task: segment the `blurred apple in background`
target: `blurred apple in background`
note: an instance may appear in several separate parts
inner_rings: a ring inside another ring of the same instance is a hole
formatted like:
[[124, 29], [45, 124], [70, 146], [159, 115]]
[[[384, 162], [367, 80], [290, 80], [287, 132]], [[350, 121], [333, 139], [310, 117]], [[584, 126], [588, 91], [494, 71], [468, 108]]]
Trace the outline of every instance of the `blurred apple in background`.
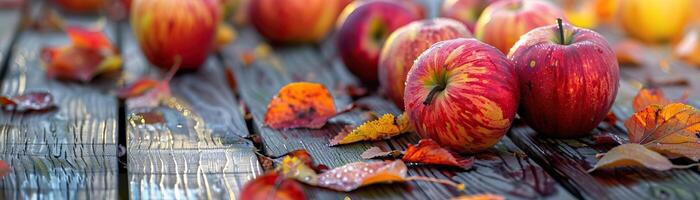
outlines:
[[397, 2], [381, 0], [374, 0], [370, 1], [355, 2], [358, 6], [349, 6], [342, 12], [347, 13], [347, 17], [338, 20], [340, 24], [337, 34], [337, 45], [339, 54], [349, 71], [356, 75], [366, 86], [373, 87], [377, 85], [378, 79], [378, 74], [377, 70], [379, 56], [382, 47], [389, 34], [400, 27], [418, 19], [415, 13]]
[[135, 37], [138, 41], [141, 49], [148, 60], [157, 67], [164, 69], [168, 69], [174, 66], [179, 57], [181, 63], [179, 70], [194, 70], [199, 69], [201, 64], [205, 61], [213, 47], [217, 28], [220, 18], [219, 0], [176, 1], [164, 0], [134, 0], [132, 4], [130, 22]]
[[619, 84], [619, 71], [618, 62], [615, 54], [605, 38], [599, 34], [590, 30], [578, 28], [565, 23], [560, 26], [553, 25], [537, 28], [522, 36], [512, 49], [508, 56], [513, 62], [519, 77], [522, 98], [521, 99], [519, 114], [527, 124], [539, 133], [549, 136], [563, 138], [573, 138], [587, 135], [606, 117], [615, 99]]
[[380, 84], [386, 96], [394, 102], [399, 108], [404, 109], [403, 103], [405, 83], [407, 74], [413, 65], [415, 59], [425, 50], [435, 43], [440, 41], [459, 38], [472, 37], [471, 34], [464, 25], [457, 21], [445, 18], [439, 18], [412, 22], [394, 31], [388, 38], [382, 49], [379, 60], [379, 67], [378, 71]]
[[586, 28], [594, 28], [598, 25], [599, 21], [598, 15], [596, 11], [596, 0], [560, 0], [560, 5], [563, 10], [566, 17], [570, 23], [576, 26]]
[[470, 32], [473, 32], [476, 22], [484, 9], [491, 3], [498, 0], [445, 0], [442, 5], [440, 15], [443, 17], [454, 19], [463, 23], [466, 25]]
[[106, 0], [55, 0], [55, 1], [60, 7], [69, 12], [81, 13], [88, 12], [95, 12], [103, 8], [107, 5], [108, 1]]
[[682, 33], [688, 21], [691, 10], [691, 0], [621, 0], [618, 9], [621, 24], [626, 33], [630, 36], [648, 43], [663, 42], [668, 42], [679, 37]]
[[438, 42], [420, 55], [409, 72], [406, 83], [404, 102], [406, 111], [418, 134], [423, 138], [431, 138], [441, 145], [461, 153], [472, 153], [486, 149], [496, 144], [508, 131], [514, 119], [519, 100], [519, 83], [511, 62], [498, 50], [475, 39], [466, 39], [462, 38]]
[[476, 38], [497, 48], [504, 53], [508, 53], [513, 44], [520, 38], [520, 36], [537, 27], [550, 24], [558, 18], [564, 18], [564, 13], [557, 7], [548, 2], [537, 0], [504, 0], [493, 3], [486, 8], [478, 20], [475, 29], [475, 34]]
[[332, 29], [339, 11], [339, 4], [338, 0], [255, 0], [250, 2], [249, 9], [249, 19], [259, 33], [272, 42], [279, 43], [313, 43], [321, 41]]

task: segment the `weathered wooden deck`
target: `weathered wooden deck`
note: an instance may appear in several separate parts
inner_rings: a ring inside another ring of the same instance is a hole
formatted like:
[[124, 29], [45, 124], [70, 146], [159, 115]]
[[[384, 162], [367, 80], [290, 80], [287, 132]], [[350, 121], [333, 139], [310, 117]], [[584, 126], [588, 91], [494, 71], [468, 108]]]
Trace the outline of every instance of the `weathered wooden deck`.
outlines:
[[[2, 63], [0, 95], [12, 95], [35, 91], [49, 91], [55, 96], [59, 109], [47, 112], [26, 114], [0, 111], [0, 158], [12, 166], [12, 172], [0, 181], [0, 199], [66, 198], [198, 199], [236, 199], [241, 188], [246, 182], [263, 173], [262, 167], [255, 153], [257, 145], [247, 138], [254, 135], [261, 137], [260, 154], [279, 155], [300, 148], [308, 150], [317, 162], [334, 167], [361, 160], [360, 153], [373, 146], [402, 150], [419, 139], [416, 134], [406, 134], [390, 140], [329, 147], [327, 141], [347, 124], [358, 124], [368, 119], [364, 112], [352, 111], [333, 118], [329, 124], [320, 129], [275, 130], [262, 125], [268, 101], [286, 83], [297, 81], [320, 82], [330, 89], [338, 108], [342, 108], [355, 101], [345, 88], [358, 83], [336, 56], [332, 37], [319, 45], [299, 46], [274, 46], [271, 53], [248, 64], [239, 59], [241, 54], [268, 44], [250, 27], [239, 27], [236, 41], [212, 55], [201, 71], [176, 76], [170, 83], [174, 97], [158, 109], [165, 115], [167, 123], [160, 125], [142, 124], [128, 117], [144, 110], [130, 106], [129, 101], [120, 101], [109, 91], [146, 75], [161, 77], [165, 72], [152, 68], [142, 55], [127, 23], [109, 21], [104, 30], [120, 47], [124, 59], [123, 74], [117, 77], [104, 77], [87, 84], [59, 81], [47, 78], [38, 51], [45, 45], [68, 43], [68, 38], [61, 32], [39, 32], [18, 27], [22, 16], [19, 10], [0, 10], [0, 59]], [[466, 171], [435, 167], [410, 167], [409, 174], [449, 179], [467, 185], [464, 193], [439, 184], [424, 182], [372, 186], [345, 193], [305, 186], [307, 196], [312, 199], [422, 199], [447, 199], [462, 194], [495, 193], [510, 199], [700, 199], [700, 173], [696, 170], [674, 170], [659, 172], [649, 170], [623, 169], [606, 172], [586, 173], [596, 162], [595, 154], [609, 150], [612, 146], [596, 145], [590, 137], [565, 140], [540, 137], [522, 123], [517, 123], [498, 145], [478, 155], [474, 169]], [[613, 111], [620, 116], [631, 116], [631, 99], [642, 85], [648, 84], [648, 77], [666, 80], [683, 78], [689, 81], [687, 85], [661, 85], [670, 96], [679, 96], [685, 90], [690, 90], [691, 103], [700, 108], [700, 70], [681, 62], [672, 62], [670, 70], [661, 71], [656, 64], [670, 51], [667, 47], [659, 47], [648, 53], [649, 64], [638, 67], [623, 67], [621, 88]], [[399, 109], [376, 93], [357, 100], [378, 113], [400, 113]], [[64, 16], [67, 24], [89, 25], [97, 21], [99, 16]], [[604, 29], [604, 34], [611, 40], [619, 40], [619, 31]], [[625, 138], [624, 127], [618, 121], [615, 134]], [[246, 119], [242, 106], [251, 112], [252, 118]], [[120, 158], [120, 146], [126, 146], [126, 154]], [[236, 84], [231, 84], [230, 75], [235, 78]]]

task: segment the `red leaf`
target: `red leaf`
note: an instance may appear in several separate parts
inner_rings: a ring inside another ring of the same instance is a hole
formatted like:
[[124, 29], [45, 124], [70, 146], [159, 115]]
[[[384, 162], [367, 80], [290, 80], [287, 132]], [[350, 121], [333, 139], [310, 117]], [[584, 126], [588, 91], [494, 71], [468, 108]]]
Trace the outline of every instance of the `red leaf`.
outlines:
[[171, 68], [162, 80], [154, 82], [154, 80], [147, 80], [151, 78], [144, 78], [127, 87], [122, 89], [125, 94], [134, 94], [139, 93], [140, 95], [133, 96], [129, 98], [127, 102], [131, 107], [136, 108], [151, 108], [159, 106], [161, 101], [166, 98], [172, 96], [169, 85], [169, 81], [172, 79], [179, 68], [180, 64], [179, 58], [176, 62], [175, 66]]
[[66, 32], [68, 36], [71, 40], [73, 45], [76, 47], [92, 49], [113, 48], [109, 40], [104, 33], [100, 30], [91, 30], [86, 28], [75, 26], [70, 27], [66, 28]]
[[240, 200], [257, 200], [261, 199], [280, 200], [302, 200], [306, 199], [303, 189], [300, 184], [292, 179], [286, 178], [276, 173], [268, 173], [250, 181], [244, 186], [240, 196]]
[[124, 99], [134, 97], [140, 96], [144, 94], [152, 89], [154, 89], [160, 82], [157, 80], [149, 78], [144, 78], [132, 83], [125, 87], [118, 90], [117, 91], [117, 96]]
[[50, 93], [44, 92], [31, 92], [22, 95], [14, 96], [10, 97], [0, 96], [0, 106], [7, 110], [13, 110], [22, 112], [27, 111], [38, 111], [47, 110], [53, 108], [55, 105], [53, 101], [53, 97]]
[[0, 160], [0, 179], [1, 179], [10, 173], [12, 169], [11, 169], [10, 165], [5, 162], [6, 161]]
[[340, 191], [348, 192], [356, 189], [360, 187], [377, 183], [381, 183], [402, 182], [406, 181], [407, 167], [400, 159], [395, 161], [375, 162], [357, 162], [348, 164], [328, 171], [319, 175], [318, 180], [318, 186]]
[[442, 147], [431, 139], [421, 139], [417, 145], [409, 145], [409, 148], [405, 152], [402, 160], [406, 162], [411, 162], [427, 164], [444, 165], [459, 167], [465, 169], [469, 169], [473, 167], [474, 161], [474, 157], [467, 158], [463, 158]]

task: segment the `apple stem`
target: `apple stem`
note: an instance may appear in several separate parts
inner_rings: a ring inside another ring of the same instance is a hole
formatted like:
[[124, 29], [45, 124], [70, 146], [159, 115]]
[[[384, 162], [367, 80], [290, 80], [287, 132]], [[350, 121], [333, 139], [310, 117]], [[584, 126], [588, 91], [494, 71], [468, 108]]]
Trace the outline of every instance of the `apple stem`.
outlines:
[[565, 45], [563, 25], [562, 23], [562, 19], [561, 18], [557, 18], [556, 20], [558, 25], [559, 30], [560, 42], [563, 45]]
[[427, 97], [423, 103], [425, 105], [430, 105], [435, 95], [439, 92], [444, 90], [445, 88], [445, 86], [441, 84], [439, 84], [432, 88], [432, 89], [429, 93]]

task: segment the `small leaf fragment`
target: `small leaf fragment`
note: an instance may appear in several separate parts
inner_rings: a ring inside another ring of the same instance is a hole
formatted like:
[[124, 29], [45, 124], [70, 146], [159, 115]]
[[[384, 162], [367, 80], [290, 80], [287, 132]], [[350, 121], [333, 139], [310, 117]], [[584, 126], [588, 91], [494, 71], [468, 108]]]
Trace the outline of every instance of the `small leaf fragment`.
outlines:
[[0, 180], [11, 172], [12, 169], [9, 164], [7, 164], [4, 160], [0, 160]]
[[102, 32], [101, 30], [93, 30], [77, 26], [73, 26], [66, 28], [66, 33], [75, 47], [91, 49], [112, 48], [111, 42], [109, 40]]
[[116, 93], [118, 97], [125, 99], [140, 96], [144, 94], [150, 90], [156, 87], [159, 83], [159, 81], [151, 78], [143, 78], [141, 79], [136, 81], [123, 88], [119, 89]]
[[474, 195], [464, 195], [450, 199], [453, 200], [505, 200], [505, 197], [501, 196], [502, 195], [490, 194], [478, 194]]
[[276, 171], [280, 171], [282, 175], [286, 177], [293, 178], [301, 182], [311, 185], [318, 185], [318, 176], [314, 170], [312, 169], [300, 159], [296, 157], [290, 156], [285, 156], [282, 162]]
[[408, 131], [412, 130], [412, 127], [404, 113], [397, 118], [392, 114], [386, 114], [375, 120], [368, 121], [349, 132], [347, 131], [342, 131], [330, 141], [330, 146], [333, 146], [343, 144], [347, 144], [362, 141], [374, 141], [391, 138], [392, 137]]
[[625, 65], [641, 65], [644, 61], [645, 49], [644, 45], [637, 41], [628, 39], [621, 42], [615, 45], [614, 50], [616, 54], [619, 63]]
[[284, 86], [274, 97], [268, 105], [266, 114], [264, 120], [265, 124], [270, 127], [276, 129], [299, 128], [320, 128], [326, 124], [327, 120], [336, 115], [336, 109], [332, 97], [327, 89], [322, 84], [306, 82], [295, 82]]
[[258, 177], [246, 183], [242, 190], [239, 198], [242, 200], [275, 199], [284, 200], [305, 200], [306, 198], [304, 191], [301, 185], [292, 179], [287, 178], [277, 173], [273, 172]]
[[636, 113], [644, 109], [648, 106], [654, 104], [658, 105], [663, 106], [673, 103], [679, 103], [687, 102], [688, 98], [688, 93], [686, 92], [680, 99], [674, 100], [668, 99], [664, 94], [662, 90], [658, 89], [650, 89], [642, 88], [638, 93], [633, 100], [633, 109]]
[[637, 167], [641, 166], [652, 169], [662, 171], [670, 169], [674, 166], [666, 157], [654, 151], [648, 149], [642, 145], [633, 143], [626, 144], [623, 144], [615, 147], [606, 153], [604, 155], [596, 164], [592, 169], [588, 170], [589, 173], [599, 169], [622, 167]]
[[385, 159], [383, 158], [399, 159], [403, 157], [403, 153], [402, 152], [398, 150], [387, 151], [383, 151], [379, 148], [377, 147], [373, 147], [361, 153], [360, 157], [364, 159], [375, 159], [380, 158]]
[[0, 96], [0, 107], [6, 110], [12, 110], [21, 112], [30, 111], [41, 111], [50, 109], [54, 107], [53, 97], [50, 93], [46, 92], [30, 92], [22, 95], [18, 95], [9, 97], [5, 96]]
[[685, 61], [695, 65], [696, 67], [700, 67], [700, 27], [694, 26], [686, 33], [677, 45], [674, 50], [674, 56], [675, 56]]
[[421, 139], [417, 145], [409, 145], [402, 158], [403, 161], [408, 162], [428, 164], [439, 165], [444, 165], [462, 168], [463, 169], [471, 169], [474, 163], [474, 157], [464, 158], [442, 147], [431, 139]]

